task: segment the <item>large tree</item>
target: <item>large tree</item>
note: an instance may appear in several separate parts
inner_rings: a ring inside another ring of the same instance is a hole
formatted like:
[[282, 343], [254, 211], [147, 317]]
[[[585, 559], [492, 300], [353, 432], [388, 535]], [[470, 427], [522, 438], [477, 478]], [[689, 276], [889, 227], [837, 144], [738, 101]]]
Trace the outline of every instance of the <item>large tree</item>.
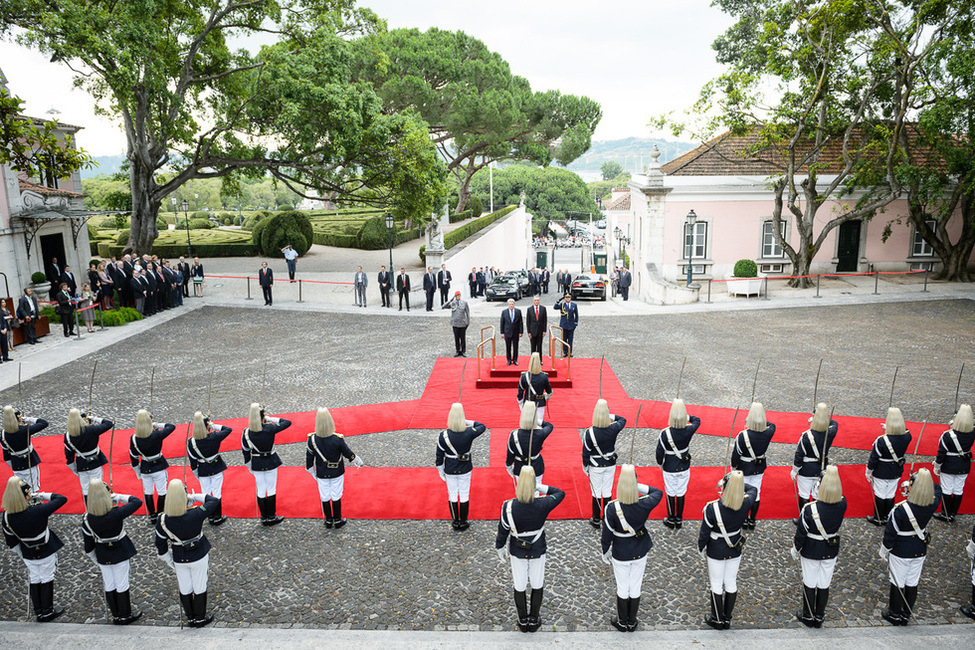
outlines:
[[[232, 189], [241, 176], [269, 174], [303, 195], [331, 195], [387, 207], [398, 217], [424, 218], [443, 199], [443, 173], [421, 119], [405, 112], [383, 112], [381, 103], [368, 84], [352, 80], [349, 38], [382, 27], [371, 11], [354, 9], [352, 0], [130, 0], [123, 2], [102, 0], [7, 0], [0, 10], [4, 28], [15, 25], [26, 30], [17, 38], [78, 70], [77, 82], [93, 95], [102, 111], [121, 120], [126, 138], [133, 211], [129, 244], [137, 253], [149, 251], [157, 235], [156, 214], [167, 197], [193, 178], [223, 178]], [[261, 35], [277, 40], [256, 54], [233, 49], [229, 42]]]
[[72, 136], [59, 136], [56, 122], [36, 120], [22, 115], [23, 101], [10, 93], [4, 85], [5, 79], [0, 71], [0, 165], [9, 165], [12, 169], [38, 178], [44, 175], [58, 179], [67, 178], [77, 170], [91, 166], [92, 158], [82, 150], [74, 148]]
[[554, 160], [565, 166], [590, 148], [592, 134], [601, 117], [600, 106], [588, 98], [562, 94], [557, 91], [533, 92], [527, 80], [511, 74], [508, 64], [480, 41], [462, 32], [450, 32], [433, 28], [425, 32], [414, 29], [393, 30], [361, 39], [357, 44], [360, 77], [374, 83], [388, 111], [415, 108], [429, 126], [430, 136], [460, 187], [460, 199], [456, 207], [456, 213], [463, 211], [470, 195], [469, 184], [477, 171], [498, 160], [522, 160], [545, 166]]

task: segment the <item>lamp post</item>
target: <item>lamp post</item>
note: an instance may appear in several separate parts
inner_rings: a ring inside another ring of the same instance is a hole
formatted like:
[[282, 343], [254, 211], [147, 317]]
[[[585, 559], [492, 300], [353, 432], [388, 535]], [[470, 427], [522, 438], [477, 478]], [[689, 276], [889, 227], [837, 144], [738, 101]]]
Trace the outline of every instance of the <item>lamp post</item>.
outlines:
[[618, 226], [615, 227], [613, 232], [615, 237], [618, 241], [618, 256], [621, 257], [622, 255], [622, 231]]
[[686, 285], [689, 289], [692, 285], [692, 262], [694, 250], [694, 240], [695, 232], [694, 232], [697, 216], [693, 209], [688, 214], [686, 218], [689, 234], [689, 242], [687, 256], [687, 280]]
[[188, 209], [189, 205], [187, 200], [184, 199], [181, 203], [181, 208], [183, 209], [184, 213], [185, 224], [187, 236], [188, 253], [187, 256], [192, 258], [192, 251], [190, 239], [190, 232], [188, 220]]
[[392, 247], [393, 239], [394, 216], [387, 212], [384, 216], [385, 222], [389, 235], [389, 269], [390, 277], [393, 277]]

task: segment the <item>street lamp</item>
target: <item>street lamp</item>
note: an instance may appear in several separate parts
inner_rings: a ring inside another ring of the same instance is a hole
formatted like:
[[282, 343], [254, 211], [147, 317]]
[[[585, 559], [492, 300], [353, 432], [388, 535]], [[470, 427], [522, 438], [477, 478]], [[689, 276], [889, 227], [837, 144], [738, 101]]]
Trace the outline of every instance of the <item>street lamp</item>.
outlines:
[[622, 257], [621, 256], [622, 252], [621, 245], [622, 247], [622, 230], [618, 226], [614, 228], [614, 235], [618, 241], [618, 256]]
[[393, 273], [392, 250], [394, 221], [393, 214], [387, 213], [384, 216], [385, 222], [389, 235], [389, 270], [390, 276], [391, 278]]
[[692, 285], [692, 262], [694, 250], [694, 245], [695, 225], [697, 220], [697, 216], [693, 209], [688, 214], [686, 218], [689, 234], [687, 257], [687, 281], [686, 285], [689, 289]]
[[189, 206], [188, 201], [184, 199], [181, 203], [181, 207], [184, 212], [185, 225], [186, 229], [188, 250], [187, 256], [192, 258], [192, 250], [190, 240], [190, 234], [188, 214], [188, 208]]

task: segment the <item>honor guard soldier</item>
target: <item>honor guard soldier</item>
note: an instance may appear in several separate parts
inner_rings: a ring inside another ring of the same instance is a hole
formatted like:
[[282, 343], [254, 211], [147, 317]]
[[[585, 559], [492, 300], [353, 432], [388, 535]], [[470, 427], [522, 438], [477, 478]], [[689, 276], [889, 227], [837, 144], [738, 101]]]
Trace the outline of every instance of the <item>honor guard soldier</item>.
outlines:
[[282, 463], [274, 448], [275, 435], [291, 426], [292, 422], [284, 418], [266, 416], [263, 407], [253, 402], [250, 406], [248, 426], [242, 433], [242, 451], [244, 463], [248, 467], [255, 479], [257, 500], [262, 526], [273, 526], [282, 522], [285, 518], [276, 515], [276, 489], [277, 469]]
[[536, 352], [531, 354], [528, 370], [521, 375], [518, 385], [517, 401], [521, 408], [527, 400], [536, 403], [538, 422], [544, 421], [544, 412], [548, 401], [552, 396], [552, 389], [548, 374], [543, 372], [540, 354]]
[[761, 497], [761, 489], [764, 472], [767, 466], [766, 453], [775, 431], [775, 424], [767, 422], [763, 404], [753, 401], [746, 419], [746, 428], [737, 435], [732, 451], [731, 468], [742, 471], [746, 485], [750, 485], [756, 489], [756, 498], [743, 525], [746, 530], [754, 530]]
[[617, 616], [610, 619], [611, 624], [620, 631], [631, 632], [639, 626], [637, 617], [648, 553], [654, 545], [646, 526], [650, 513], [663, 498], [663, 492], [659, 489], [638, 483], [634, 466], [625, 463], [622, 468], [617, 486], [617, 498], [606, 505], [602, 526], [601, 548], [604, 562], [613, 566], [617, 589]]
[[798, 506], [800, 512], [805, 504], [816, 497], [815, 491], [819, 477], [824, 467], [829, 464], [828, 453], [838, 430], [838, 423], [829, 417], [825, 403], [816, 404], [814, 415], [810, 419], [810, 428], [801, 434], [794, 457], [793, 467], [790, 474], [792, 480], [796, 481]]
[[[182, 481], [174, 478], [168, 485], [170, 496], [165, 505], [165, 511], [159, 515], [155, 528], [155, 542], [159, 558], [174, 569], [177, 578], [180, 601], [188, 620], [189, 627], [204, 627], [213, 621], [213, 615], [207, 613], [208, 555], [211, 545], [202, 531], [204, 521], [211, 516], [219, 500], [212, 496], [199, 494], [187, 495]], [[189, 507], [188, 499], [196, 503], [203, 503], [202, 507]]]
[[960, 612], [964, 615], [975, 620], [975, 526], [973, 526], [971, 538], [966, 546], [966, 552], [970, 562], [970, 567], [972, 588], [971, 605], [964, 605], [960, 607]]
[[436, 453], [436, 466], [441, 479], [446, 483], [448, 495], [448, 504], [452, 519], [452, 528], [457, 531], [466, 530], [470, 525], [468, 521], [470, 488], [473, 466], [471, 455], [472, 442], [486, 431], [486, 426], [482, 423], [466, 419], [462, 403], [453, 403], [448, 415], [447, 428], [439, 434]]
[[745, 484], [743, 474], [736, 469], [719, 482], [720, 499], [710, 502], [704, 507], [698, 542], [699, 553], [706, 559], [710, 585], [710, 613], [705, 616], [705, 623], [716, 629], [729, 629], [738, 593], [736, 581], [745, 539], [742, 533], [742, 526], [757, 495], [755, 488]]
[[[143, 409], [137, 412], [135, 431], [130, 441], [130, 460], [137, 478], [142, 481], [145, 504], [152, 523], [156, 523], [157, 511], [162, 512], [166, 502], [167, 486], [167, 469], [169, 465], [162, 453], [163, 441], [176, 429], [174, 424], [152, 422], [149, 412]], [[153, 503], [153, 491], [158, 495], [157, 504]]]
[[528, 401], [524, 404], [521, 410], [519, 428], [511, 432], [508, 440], [505, 463], [509, 474], [513, 478], [520, 476], [521, 468], [526, 465], [531, 465], [541, 483], [545, 467], [541, 452], [545, 439], [550, 435], [554, 427], [551, 423], [543, 421], [538, 422], [535, 402]]
[[689, 480], [691, 456], [689, 452], [689, 445], [692, 437], [702, 422], [695, 416], [688, 416], [684, 402], [678, 398], [673, 401], [669, 414], [668, 427], [661, 431], [656, 448], [656, 462], [661, 466], [666, 496], [667, 518], [663, 522], [666, 527], [673, 529], [681, 529], [685, 498]]
[[225, 522], [226, 518], [222, 513], [222, 495], [223, 473], [228, 467], [219, 454], [220, 444], [232, 433], [232, 428], [225, 426], [216, 426], [198, 410], [194, 415], [192, 436], [187, 443], [187, 454], [192, 472], [200, 482], [202, 493], [214, 496], [217, 500], [217, 504], [209, 520], [210, 525], [218, 526]]
[[592, 526], [599, 528], [604, 505], [612, 496], [612, 481], [614, 477], [617, 458], [615, 447], [617, 438], [627, 422], [624, 417], [610, 414], [607, 401], [600, 398], [594, 407], [591, 426], [582, 433], [582, 466], [589, 479], [592, 499], [592, 517], [590, 521]]
[[28, 483], [15, 476], [9, 479], [2, 499], [3, 514], [2, 528], [7, 546], [23, 559], [28, 571], [30, 599], [38, 622], [50, 622], [64, 613], [64, 608], [54, 607], [53, 582], [58, 560], [57, 551], [64, 545], [57, 534], [48, 527], [49, 517], [68, 502], [66, 496], [50, 493], [31, 493]]
[[954, 521], [962, 502], [964, 488], [971, 466], [973, 441], [975, 443], [975, 432], [973, 432], [973, 413], [970, 405], [962, 403], [951, 424], [952, 428], [942, 434], [940, 440], [934, 468], [935, 474], [939, 476], [942, 492], [942, 503], [941, 512], [934, 514], [936, 518], [949, 523]]
[[86, 514], [82, 518], [81, 526], [85, 552], [98, 566], [102, 575], [106, 600], [115, 625], [127, 625], [142, 617], [141, 611], [132, 611], [129, 588], [130, 559], [137, 554], [136, 548], [125, 532], [123, 526], [125, 518], [136, 512], [143, 502], [134, 496], [115, 494], [110, 494], [107, 485], [99, 479], [93, 479], [90, 483]]
[[896, 491], [903, 477], [903, 470], [908, 447], [912, 436], [907, 430], [901, 411], [897, 408], [889, 408], [883, 434], [874, 441], [865, 471], [866, 479], [872, 486], [874, 505], [874, 513], [866, 518], [868, 522], [876, 526], [884, 526], [895, 501]]
[[[541, 484], [531, 466], [527, 465], [520, 470], [516, 487], [516, 498], [506, 501], [502, 506], [495, 546], [501, 561], [510, 558], [514, 587], [514, 597], [518, 618], [518, 627], [523, 632], [535, 632], [541, 627], [540, 612], [544, 588], [546, 540], [544, 527], [548, 516], [565, 498], [565, 493], [560, 489]], [[532, 589], [529, 610], [527, 590], [529, 583]]]
[[888, 518], [879, 552], [881, 559], [887, 561], [890, 586], [889, 606], [881, 612], [881, 617], [896, 626], [906, 626], [913, 613], [917, 595], [917, 588], [931, 537], [926, 528], [941, 497], [941, 488], [934, 483], [928, 470], [922, 468], [901, 485], [908, 498], [896, 505]]
[[323, 514], [325, 528], [340, 528], [348, 522], [342, 516], [342, 499], [344, 488], [344, 475], [345, 471], [343, 457], [357, 467], [364, 466], [362, 459], [354, 454], [345, 441], [343, 435], [335, 433], [334, 421], [327, 408], [319, 408], [316, 415], [315, 431], [308, 436], [306, 454], [306, 469], [317, 482]]
[[109, 462], [99, 446], [99, 436], [114, 428], [113, 421], [84, 414], [77, 409], [71, 409], [68, 416], [67, 432], [64, 438], [64, 450], [67, 465], [79, 479], [83, 498], [87, 500], [88, 488], [91, 480], [102, 478], [103, 472], [102, 467]]
[[0, 433], [0, 447], [2, 447], [4, 460], [11, 468], [14, 474], [29, 485], [32, 491], [39, 491], [39, 471], [38, 466], [41, 461], [33, 447], [31, 439], [34, 434], [48, 427], [48, 422], [38, 418], [24, 418], [10, 405], [4, 407], [3, 418], [3, 429]]
[[820, 628], [825, 618], [825, 610], [829, 596], [829, 590], [840, 545], [839, 529], [842, 525], [847, 505], [846, 499], [842, 494], [842, 486], [836, 466], [831, 464], [826, 469], [819, 486], [817, 500], [805, 505], [800, 515], [793, 544], [790, 550], [793, 559], [801, 561], [802, 581], [801, 609], [796, 614], [797, 619], [808, 627]]

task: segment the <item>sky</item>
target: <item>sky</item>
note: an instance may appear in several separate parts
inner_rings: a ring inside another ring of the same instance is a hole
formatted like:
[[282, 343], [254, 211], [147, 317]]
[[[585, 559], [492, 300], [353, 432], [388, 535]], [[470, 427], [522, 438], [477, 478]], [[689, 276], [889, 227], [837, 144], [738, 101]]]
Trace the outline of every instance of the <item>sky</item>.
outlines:
[[[362, 0], [358, 2], [386, 20], [390, 29], [411, 27], [425, 30], [431, 27], [467, 33], [479, 39], [508, 62], [513, 73], [527, 79], [534, 90], [556, 89], [564, 94], [586, 95], [601, 104], [604, 115], [594, 135], [595, 140], [668, 135], [651, 131], [647, 124], [653, 116], [669, 112], [680, 113], [693, 103], [702, 85], [721, 72], [710, 43], [732, 23], [732, 19], [709, 5], [711, 0], [618, 0], [600, 3], [589, 0], [495, 0], [479, 3], [438, 0]], [[125, 152], [125, 140], [118, 122], [94, 113], [94, 102], [85, 92], [72, 87], [73, 74], [64, 64], [52, 64], [42, 55], [9, 42], [0, 42], [0, 64], [12, 93], [25, 101], [25, 114], [50, 118], [49, 109], [59, 111], [56, 117], [63, 122], [85, 127], [78, 135], [78, 144], [94, 156], [119, 155]]]

